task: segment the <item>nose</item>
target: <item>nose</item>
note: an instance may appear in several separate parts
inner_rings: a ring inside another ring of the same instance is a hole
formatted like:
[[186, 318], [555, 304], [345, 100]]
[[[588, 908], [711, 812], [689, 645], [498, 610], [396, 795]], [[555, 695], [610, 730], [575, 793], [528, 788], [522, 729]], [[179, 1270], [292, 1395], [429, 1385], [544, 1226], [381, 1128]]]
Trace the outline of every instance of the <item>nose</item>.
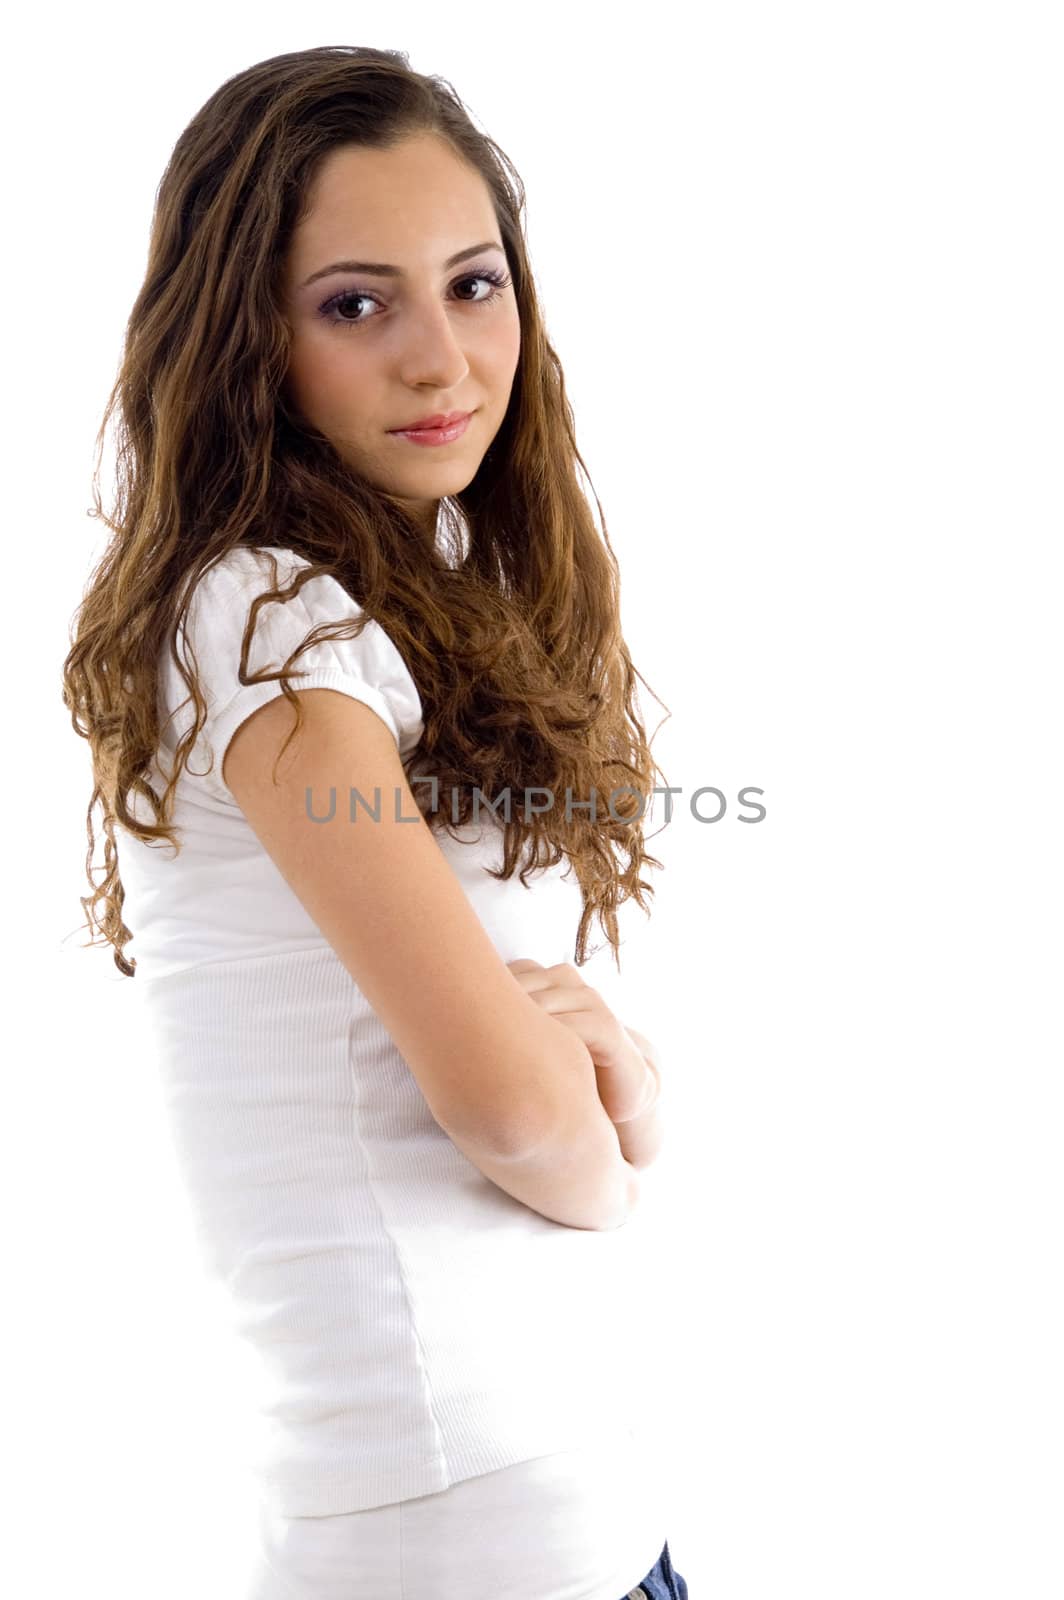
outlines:
[[403, 316], [399, 368], [402, 379], [410, 387], [429, 386], [443, 390], [454, 389], [469, 372], [468, 362], [446, 308], [434, 299], [422, 306], [413, 305]]

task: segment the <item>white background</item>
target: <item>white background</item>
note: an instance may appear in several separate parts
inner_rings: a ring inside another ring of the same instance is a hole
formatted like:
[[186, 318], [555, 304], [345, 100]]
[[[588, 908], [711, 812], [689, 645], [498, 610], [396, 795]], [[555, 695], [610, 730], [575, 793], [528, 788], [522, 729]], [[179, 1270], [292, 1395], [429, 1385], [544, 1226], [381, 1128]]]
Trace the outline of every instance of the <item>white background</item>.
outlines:
[[[1062, 1514], [1060, 631], [1062, 349], [1061, 57], [1049, 4], [893, 4], [347, 6], [303, 5], [41, 8], [9, 45], [4, 111], [7, 428], [4, 609], [14, 736], [8, 747], [6, 959], [9, 1031], [4, 1138], [5, 1591], [22, 1599], [97, 1594], [116, 1600], [239, 1600], [255, 1530], [241, 1462], [244, 1369], [200, 1276], [137, 1011], [136, 985], [82, 940], [89, 763], [59, 698], [69, 623], [106, 529], [87, 517], [95, 438], [142, 273], [154, 190], [179, 131], [223, 79], [277, 52], [340, 43], [405, 49], [415, 70], [445, 75], [525, 178], [531, 256], [577, 418], [578, 439], [622, 566], [624, 630], [637, 665], [672, 717], [641, 691], [652, 749], [683, 798], [649, 849], [663, 861], [650, 922], [626, 913], [625, 1018], [659, 1043], [671, 1107], [668, 1146], [653, 1174], [661, 1267], [632, 1300], [661, 1329], [662, 1468], [676, 1483], [667, 1539], [694, 1600], [1058, 1600], [1064, 1589]], [[696, 822], [686, 801], [703, 784], [724, 790], [730, 810], [716, 825]], [[746, 784], [764, 789], [765, 822], [740, 824], [735, 797]]]

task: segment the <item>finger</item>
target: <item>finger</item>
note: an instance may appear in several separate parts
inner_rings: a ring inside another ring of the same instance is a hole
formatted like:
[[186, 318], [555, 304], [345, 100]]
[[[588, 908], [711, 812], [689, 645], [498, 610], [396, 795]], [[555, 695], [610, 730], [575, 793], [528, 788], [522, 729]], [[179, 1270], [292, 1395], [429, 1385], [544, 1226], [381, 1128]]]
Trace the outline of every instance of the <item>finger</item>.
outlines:
[[522, 958], [506, 964], [508, 969], [524, 991], [529, 993], [551, 984], [552, 980], [543, 966], [531, 959]]
[[589, 987], [577, 968], [569, 963], [559, 963], [545, 970], [555, 975], [559, 981], [571, 985], [579, 985], [585, 987]]
[[527, 991], [541, 1009], [559, 1017], [563, 1016], [568, 1020], [573, 1017], [582, 1017], [589, 1020], [589, 1024], [600, 1027], [605, 1018], [603, 1010], [588, 1004], [584, 996], [574, 989], [565, 989], [555, 986], [544, 986]]

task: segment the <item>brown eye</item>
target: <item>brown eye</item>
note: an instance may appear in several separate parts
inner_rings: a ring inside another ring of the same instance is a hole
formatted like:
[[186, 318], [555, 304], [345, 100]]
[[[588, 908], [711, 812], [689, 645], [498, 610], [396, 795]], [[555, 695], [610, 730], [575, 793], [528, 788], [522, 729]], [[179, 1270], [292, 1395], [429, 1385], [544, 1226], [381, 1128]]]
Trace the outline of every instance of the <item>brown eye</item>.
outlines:
[[[332, 325], [354, 327], [376, 319], [372, 317], [341, 315], [340, 307], [350, 302], [370, 302], [377, 305], [383, 304], [376, 295], [363, 291], [345, 289], [327, 300], [319, 309], [319, 314]], [[459, 296], [459, 303], [479, 307], [492, 304], [511, 283], [511, 278], [499, 270], [486, 270], [475, 274], [467, 274], [455, 281], [455, 285], [483, 282], [493, 286], [490, 293], [478, 299]]]

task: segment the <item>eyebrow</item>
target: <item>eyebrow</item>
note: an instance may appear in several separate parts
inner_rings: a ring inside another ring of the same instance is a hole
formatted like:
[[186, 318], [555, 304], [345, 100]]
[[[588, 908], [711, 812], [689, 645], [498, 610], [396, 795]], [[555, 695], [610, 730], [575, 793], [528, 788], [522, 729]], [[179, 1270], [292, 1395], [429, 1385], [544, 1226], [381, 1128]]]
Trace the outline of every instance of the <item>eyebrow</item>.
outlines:
[[[401, 268], [392, 264], [344, 259], [330, 264], [314, 272], [299, 285], [301, 290], [317, 280], [336, 272], [360, 272], [378, 276], [400, 277], [404, 275]], [[448, 258], [443, 264], [445, 270], [485, 250], [496, 249], [503, 251], [503, 246], [497, 241], [489, 240], [462, 250]]]

